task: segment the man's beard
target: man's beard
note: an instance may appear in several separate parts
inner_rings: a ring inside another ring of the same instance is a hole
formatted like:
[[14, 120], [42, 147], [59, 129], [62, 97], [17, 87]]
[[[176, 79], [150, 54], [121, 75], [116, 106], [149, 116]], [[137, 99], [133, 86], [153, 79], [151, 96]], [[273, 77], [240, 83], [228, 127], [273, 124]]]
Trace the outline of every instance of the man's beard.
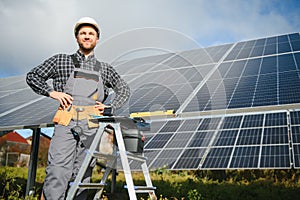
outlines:
[[89, 52], [93, 51], [96, 45], [89, 45], [89, 47], [85, 47], [83, 44], [79, 44], [80, 49], [84, 52], [90, 53]]

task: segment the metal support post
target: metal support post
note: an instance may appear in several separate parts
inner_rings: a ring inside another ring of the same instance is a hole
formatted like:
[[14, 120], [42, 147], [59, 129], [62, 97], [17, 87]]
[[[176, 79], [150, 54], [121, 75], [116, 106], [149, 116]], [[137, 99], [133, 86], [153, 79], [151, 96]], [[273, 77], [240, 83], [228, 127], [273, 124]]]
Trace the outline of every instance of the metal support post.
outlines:
[[41, 129], [39, 128], [35, 128], [37, 129], [33, 129], [32, 139], [31, 148], [30, 158], [28, 170], [28, 176], [26, 188], [26, 196], [30, 196], [34, 194], [34, 190], [36, 175], [37, 166], [38, 158], [38, 154], [40, 138]]

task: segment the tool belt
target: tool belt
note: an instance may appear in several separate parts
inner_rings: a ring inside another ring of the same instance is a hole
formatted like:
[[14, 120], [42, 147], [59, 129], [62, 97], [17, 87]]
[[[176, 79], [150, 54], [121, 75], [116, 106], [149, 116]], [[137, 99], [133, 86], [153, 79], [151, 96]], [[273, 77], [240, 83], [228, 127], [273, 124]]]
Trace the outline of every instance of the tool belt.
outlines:
[[[90, 115], [100, 115], [100, 111], [93, 106], [80, 106], [70, 105], [72, 106], [67, 109], [64, 109], [60, 107], [58, 109], [53, 119], [53, 122], [57, 124], [62, 124], [60, 125], [68, 126], [71, 120], [82, 120], [87, 119], [89, 128], [95, 128], [99, 126], [98, 123], [96, 123], [88, 119], [92, 119]], [[76, 108], [83, 108], [83, 111], [77, 113]]]

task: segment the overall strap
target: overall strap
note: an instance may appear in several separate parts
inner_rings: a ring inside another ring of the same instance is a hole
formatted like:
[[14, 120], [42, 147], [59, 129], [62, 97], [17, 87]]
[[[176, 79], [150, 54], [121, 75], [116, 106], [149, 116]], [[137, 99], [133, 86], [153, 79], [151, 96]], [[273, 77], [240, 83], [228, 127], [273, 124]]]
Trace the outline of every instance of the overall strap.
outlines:
[[[76, 68], [80, 68], [80, 65], [75, 55], [73, 54], [71, 55], [70, 55], [72, 59], [73, 63], [75, 67]], [[94, 71], [100, 72], [101, 66], [100, 62], [97, 60], [96, 59], [96, 64], [94, 68]]]
[[71, 55], [70, 55], [72, 59], [73, 63], [75, 67], [76, 68], [80, 68], [80, 65], [75, 55], [73, 54]]
[[94, 71], [100, 72], [101, 65], [99, 61], [97, 60], [96, 59], [96, 64], [94, 68]]

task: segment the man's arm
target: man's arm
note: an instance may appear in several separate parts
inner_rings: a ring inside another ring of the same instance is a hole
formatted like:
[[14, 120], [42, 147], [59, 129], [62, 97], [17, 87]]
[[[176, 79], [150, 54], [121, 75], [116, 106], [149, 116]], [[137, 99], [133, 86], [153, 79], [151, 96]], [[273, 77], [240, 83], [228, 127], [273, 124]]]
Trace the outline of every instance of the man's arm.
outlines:
[[55, 57], [52, 57], [50, 58], [40, 65], [34, 68], [29, 72], [27, 73], [26, 80], [27, 84], [32, 88], [32, 90], [38, 94], [46, 96], [49, 96], [49, 93], [53, 91], [53, 89], [48, 85], [46, 81], [53, 77], [55, 73], [55, 69], [54, 68], [56, 60]]
[[[48, 80], [56, 76], [57, 76], [56, 68], [55, 68], [57, 60], [56, 56], [53, 56], [40, 65], [34, 68], [29, 72], [28, 73], [26, 79], [27, 83], [36, 93], [41, 95], [48, 96], [58, 101], [62, 107], [62, 108], [66, 108], [72, 103], [73, 99], [70, 95], [63, 92], [53, 90], [47, 83], [47, 79]], [[63, 75], [67, 76], [67, 73]]]
[[108, 87], [113, 89], [116, 95], [112, 102], [112, 107], [116, 109], [120, 108], [121, 107], [126, 103], [130, 96], [130, 89], [128, 85], [120, 76], [112, 66], [108, 65], [106, 70], [107, 74], [105, 74], [105, 78], [107, 78], [107, 80], [104, 80], [105, 85]]

